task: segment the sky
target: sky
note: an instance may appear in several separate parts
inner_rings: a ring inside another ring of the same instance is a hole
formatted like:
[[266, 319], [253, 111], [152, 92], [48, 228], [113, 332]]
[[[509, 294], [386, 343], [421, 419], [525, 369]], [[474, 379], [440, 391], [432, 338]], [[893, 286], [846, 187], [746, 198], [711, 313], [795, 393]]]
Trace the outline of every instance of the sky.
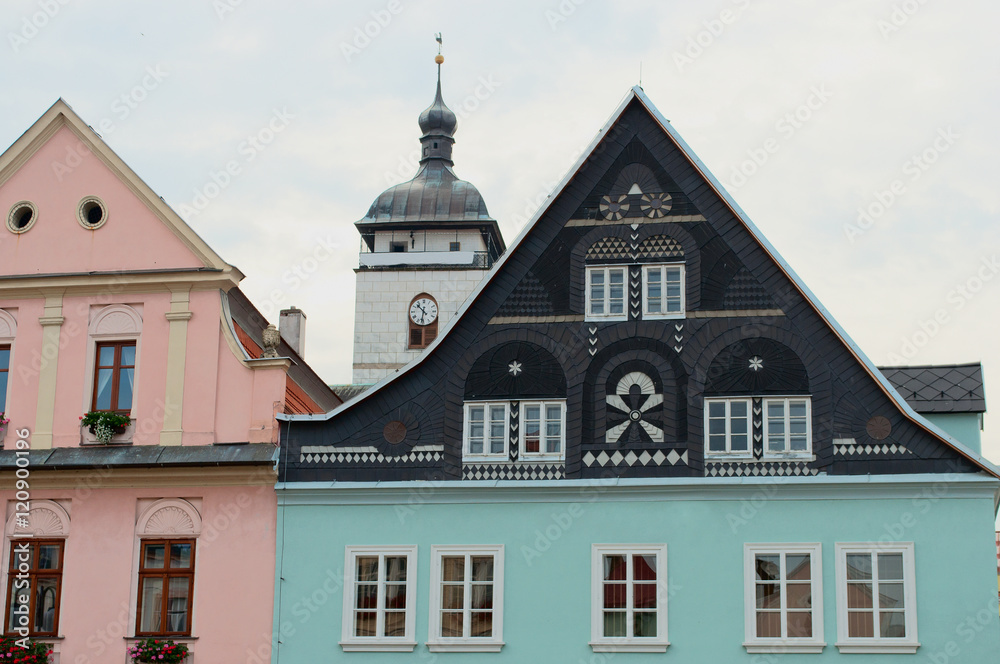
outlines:
[[[0, 145], [9, 146], [60, 96], [219, 253], [247, 275], [241, 287], [273, 322], [280, 309], [295, 305], [308, 315], [305, 359], [330, 383], [350, 383], [354, 285], [360, 239], [353, 225], [387, 186], [411, 178], [416, 168], [419, 112], [434, 98], [436, 31], [444, 34], [444, 100], [460, 115], [454, 155], [458, 175], [476, 185], [510, 243], [639, 79], [645, 92], [864, 352], [879, 365], [983, 362], [988, 404], [1000, 404], [1000, 344], [996, 343], [1000, 288], [997, 157], [1000, 152], [1000, 51], [994, 44], [1000, 4], [986, 0], [840, 0], [831, 4], [782, 1], [567, 0], [498, 2], [385, 0], [266, 2], [262, 0], [4, 0], [0, 12], [0, 78], [9, 94], [0, 96]], [[987, 413], [983, 454], [1000, 462], [1000, 428]]]

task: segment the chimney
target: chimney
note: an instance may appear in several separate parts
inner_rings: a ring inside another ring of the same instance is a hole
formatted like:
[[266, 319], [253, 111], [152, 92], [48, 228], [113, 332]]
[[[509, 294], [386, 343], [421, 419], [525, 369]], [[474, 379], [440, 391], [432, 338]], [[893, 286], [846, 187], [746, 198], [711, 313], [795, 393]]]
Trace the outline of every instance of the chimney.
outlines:
[[303, 311], [293, 306], [291, 308], [280, 311], [279, 320], [279, 329], [280, 335], [300, 357], [304, 356], [306, 317]]

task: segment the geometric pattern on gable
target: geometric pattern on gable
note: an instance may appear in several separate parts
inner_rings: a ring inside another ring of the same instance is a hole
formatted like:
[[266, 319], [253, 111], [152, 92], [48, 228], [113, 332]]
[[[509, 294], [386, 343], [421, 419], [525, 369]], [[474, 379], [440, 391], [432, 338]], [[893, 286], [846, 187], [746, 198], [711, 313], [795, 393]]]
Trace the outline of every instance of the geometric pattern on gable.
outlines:
[[709, 368], [704, 393], [710, 395], [809, 394], [809, 376], [801, 359], [789, 347], [770, 339], [758, 337], [741, 340], [729, 345], [717, 354]]
[[466, 379], [464, 396], [466, 400], [490, 398], [516, 399], [527, 398], [565, 398], [567, 393], [566, 378], [561, 365], [549, 351], [533, 343], [515, 341], [502, 344], [485, 352], [475, 361]]
[[498, 310], [497, 316], [547, 316], [554, 315], [555, 310], [548, 291], [535, 275], [534, 271], [529, 270], [506, 299]]
[[[620, 212], [623, 218], [661, 217], [661, 211], [666, 213], [665, 221], [672, 216], [701, 215], [698, 209], [645, 146], [637, 135], [625, 146], [612, 164], [571, 217], [577, 219], [604, 219], [606, 215], [601, 212], [600, 206], [602, 197], [609, 196], [611, 200], [617, 201], [623, 196], [627, 196]], [[643, 195], [662, 194], [662, 207], [650, 208], [649, 200], [643, 201]], [[629, 194], [635, 184], [642, 193]], [[624, 209], [626, 203], [629, 209]]]
[[742, 267], [731, 279], [723, 295], [722, 310], [734, 310], [773, 309], [778, 307], [768, 292], [746, 267]]
[[586, 260], [620, 260], [629, 258], [629, 247], [624, 239], [616, 237], [603, 237], [588, 248], [586, 255]]
[[639, 259], [684, 258], [684, 250], [678, 241], [670, 237], [663, 235], [656, 235], [646, 239], [639, 245], [638, 252]]

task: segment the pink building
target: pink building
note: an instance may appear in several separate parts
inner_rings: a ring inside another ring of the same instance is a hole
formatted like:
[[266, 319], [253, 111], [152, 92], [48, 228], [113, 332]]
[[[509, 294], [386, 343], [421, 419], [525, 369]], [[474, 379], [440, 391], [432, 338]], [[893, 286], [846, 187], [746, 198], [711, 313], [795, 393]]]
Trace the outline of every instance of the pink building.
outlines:
[[[56, 664], [127, 663], [126, 648], [138, 638], [155, 635], [187, 644], [197, 664], [253, 661], [247, 651], [268, 662], [272, 624], [276, 508], [274, 462], [279, 432], [276, 413], [327, 412], [341, 401], [301, 359], [305, 321], [300, 311], [283, 312], [281, 340], [237, 287], [244, 274], [224, 261], [63, 102], [58, 101], [0, 157], [0, 209], [6, 216], [0, 232], [0, 410], [9, 421], [0, 431], [0, 493], [6, 513], [3, 545], [0, 551], [0, 586], [4, 593], [4, 634], [17, 636], [25, 631], [52, 644]], [[82, 426], [80, 416], [92, 411], [125, 415], [129, 424], [115, 428]]]

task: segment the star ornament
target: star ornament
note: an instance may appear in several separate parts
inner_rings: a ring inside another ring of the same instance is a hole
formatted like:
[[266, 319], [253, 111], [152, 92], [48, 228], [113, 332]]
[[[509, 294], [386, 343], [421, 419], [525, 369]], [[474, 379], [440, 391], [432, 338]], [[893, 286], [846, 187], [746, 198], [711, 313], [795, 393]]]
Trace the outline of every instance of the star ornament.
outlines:
[[522, 368], [523, 364], [515, 360], [510, 362], [508, 366], [508, 370], [510, 374], [516, 377], [524, 370]]
[[749, 369], [756, 372], [760, 371], [763, 367], [763, 360], [759, 356], [755, 356], [749, 360]]

